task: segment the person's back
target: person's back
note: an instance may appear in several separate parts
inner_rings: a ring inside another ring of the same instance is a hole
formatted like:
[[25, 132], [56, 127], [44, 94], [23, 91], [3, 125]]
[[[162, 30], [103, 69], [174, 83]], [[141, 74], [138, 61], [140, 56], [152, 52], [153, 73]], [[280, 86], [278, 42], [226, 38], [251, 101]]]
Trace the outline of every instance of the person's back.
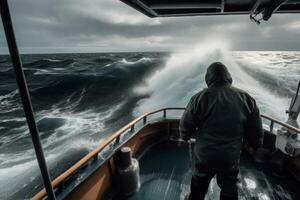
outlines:
[[217, 62], [212, 64], [208, 69], [205, 79], [208, 87], [192, 97], [180, 122], [180, 132], [183, 139], [188, 140], [195, 132], [196, 142], [194, 149], [196, 160], [196, 169], [192, 181], [190, 199], [204, 199], [208, 185], [212, 177], [216, 174], [218, 184], [221, 188], [221, 199], [237, 199], [237, 190], [236, 186], [240, 156], [244, 140], [255, 149], [260, 145], [262, 137], [262, 126], [259, 111], [253, 98], [245, 92], [231, 86], [232, 82], [231, 76], [225, 66], [221, 63]]

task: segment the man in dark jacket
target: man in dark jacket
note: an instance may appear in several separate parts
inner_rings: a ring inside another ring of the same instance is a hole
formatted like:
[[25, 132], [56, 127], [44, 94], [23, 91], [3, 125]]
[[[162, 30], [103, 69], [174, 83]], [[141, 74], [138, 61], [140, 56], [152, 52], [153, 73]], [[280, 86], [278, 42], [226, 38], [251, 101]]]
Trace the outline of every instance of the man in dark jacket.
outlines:
[[244, 142], [255, 150], [261, 145], [263, 133], [261, 118], [255, 101], [250, 95], [243, 91], [232, 86], [232, 78], [226, 67], [220, 61], [212, 64], [208, 67], [205, 79], [208, 86], [200, 92], [193, 96], [188, 104], [180, 122], [180, 129], [181, 137], [187, 142], [195, 132], [196, 141], [194, 146], [195, 162], [195, 170], [192, 178], [191, 187], [191, 192], [189, 196], [189, 200], [200, 200], [204, 199], [207, 192], [210, 181], [216, 174], [217, 183], [221, 189], [220, 198], [222, 200], [228, 199], [233, 200], [238, 199], [237, 183], [238, 179], [240, 155]]

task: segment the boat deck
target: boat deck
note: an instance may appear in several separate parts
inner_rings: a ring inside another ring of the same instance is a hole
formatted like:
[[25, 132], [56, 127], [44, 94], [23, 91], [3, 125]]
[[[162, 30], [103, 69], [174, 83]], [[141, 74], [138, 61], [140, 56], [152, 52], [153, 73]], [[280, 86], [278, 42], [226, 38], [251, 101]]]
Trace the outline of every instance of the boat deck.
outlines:
[[[152, 200], [156, 199], [167, 200], [182, 200], [189, 191], [189, 187], [191, 176], [189, 153], [188, 145], [180, 144], [176, 142], [166, 142], [153, 146], [140, 160], [141, 188], [139, 192], [128, 199], [133, 200]], [[239, 190], [240, 199], [271, 200], [291, 200], [300, 199], [299, 184], [290, 177], [281, 178], [277, 176], [269, 169], [261, 164], [254, 162], [250, 156], [243, 155], [241, 160]], [[220, 191], [214, 178], [210, 185], [206, 200], [214, 200], [219, 199], [219, 191]]]

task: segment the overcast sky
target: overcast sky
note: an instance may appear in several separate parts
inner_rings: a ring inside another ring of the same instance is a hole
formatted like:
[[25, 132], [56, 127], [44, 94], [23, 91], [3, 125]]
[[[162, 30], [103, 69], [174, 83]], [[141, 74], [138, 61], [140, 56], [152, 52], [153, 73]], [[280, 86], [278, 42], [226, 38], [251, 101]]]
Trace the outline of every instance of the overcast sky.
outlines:
[[[129, 7], [118, 0], [9, 0], [13, 20], [17, 39], [21, 53], [50, 53], [73, 52], [151, 51], [172, 50], [176, 50], [192, 44], [197, 44], [207, 40], [223, 40], [227, 43], [229, 43], [232, 50], [300, 50], [300, 14], [286, 15], [274, 15], [269, 22], [264, 22], [259, 26], [250, 21], [248, 16], [221, 16], [199, 17], [165, 18], [149, 18]], [[0, 25], [0, 53], [5, 54], [8, 52], [4, 36], [2, 24]]]

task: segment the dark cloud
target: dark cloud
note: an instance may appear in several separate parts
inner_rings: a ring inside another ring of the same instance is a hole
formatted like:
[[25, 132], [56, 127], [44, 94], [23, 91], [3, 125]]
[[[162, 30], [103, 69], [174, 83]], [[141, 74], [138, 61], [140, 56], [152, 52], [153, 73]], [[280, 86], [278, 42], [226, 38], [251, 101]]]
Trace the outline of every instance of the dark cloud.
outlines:
[[[20, 49], [22, 53], [67, 52], [94, 52], [117, 51], [147, 51], [170, 50], [179, 49], [185, 46], [201, 42], [205, 40], [225, 40], [230, 45], [233, 50], [300, 50], [300, 40], [298, 40], [300, 33], [300, 16], [295, 14], [293, 15], [274, 15], [270, 22], [265, 22], [259, 26], [250, 21], [248, 16], [223, 16], [168, 18], [152, 19], [148, 18], [117, 0], [63, 0], [26, 0], [22, 1], [16, 0], [9, 1], [17, 39]], [[3, 28], [1, 25], [0, 30], [0, 53], [7, 53], [7, 49], [3, 33]]]

